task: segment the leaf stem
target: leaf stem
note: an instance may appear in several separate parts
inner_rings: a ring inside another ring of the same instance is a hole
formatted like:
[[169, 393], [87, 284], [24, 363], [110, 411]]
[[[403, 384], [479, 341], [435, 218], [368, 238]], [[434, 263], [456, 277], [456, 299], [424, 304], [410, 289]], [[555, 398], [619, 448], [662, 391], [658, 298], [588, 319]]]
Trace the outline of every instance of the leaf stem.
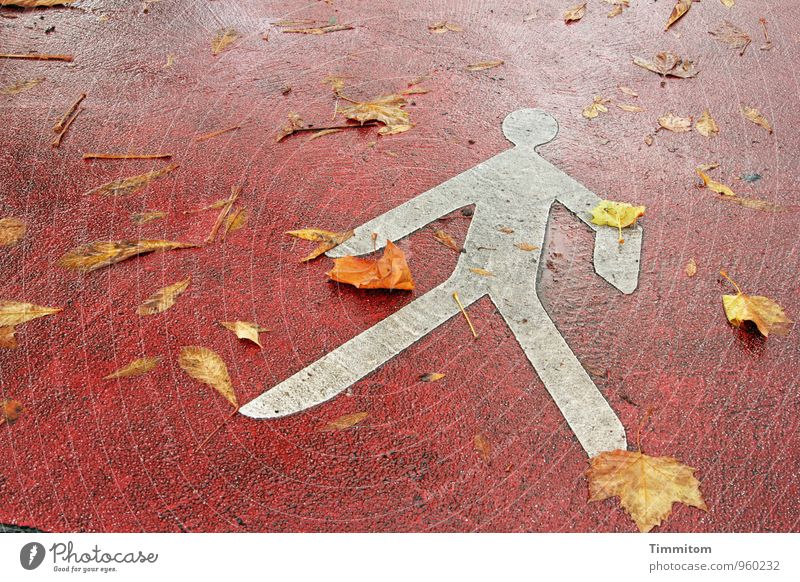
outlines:
[[720, 271], [719, 271], [721, 275], [731, 283], [734, 287], [739, 295], [743, 294], [740, 288], [735, 281], [732, 280], [728, 275], [726, 271], [721, 269]]

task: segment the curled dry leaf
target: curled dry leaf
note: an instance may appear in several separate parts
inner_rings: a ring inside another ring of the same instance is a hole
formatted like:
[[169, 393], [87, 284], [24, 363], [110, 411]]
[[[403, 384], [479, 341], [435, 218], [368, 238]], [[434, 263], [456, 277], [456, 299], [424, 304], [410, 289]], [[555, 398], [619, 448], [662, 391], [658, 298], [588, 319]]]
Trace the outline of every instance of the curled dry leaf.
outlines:
[[186, 346], [181, 349], [179, 360], [179, 365], [188, 375], [197, 380], [213, 387], [237, 409], [239, 406], [226, 365], [222, 358], [212, 350], [199, 346]]
[[488, 462], [490, 457], [491, 449], [491, 445], [487, 438], [483, 434], [479, 433], [474, 436], [473, 441], [473, 446], [475, 451], [479, 453], [484, 462]]
[[271, 331], [268, 329], [262, 327], [255, 323], [236, 320], [238, 321], [221, 321], [219, 322], [222, 326], [231, 331], [240, 339], [245, 339], [250, 341], [263, 348], [259, 338], [259, 333]]
[[751, 42], [751, 38], [743, 31], [728, 21], [726, 19], [723, 24], [716, 29], [708, 32], [717, 40], [740, 52], [738, 53], [742, 56]]
[[353, 236], [353, 230], [341, 232], [334, 232], [317, 229], [303, 229], [299, 230], [289, 231], [286, 234], [299, 238], [321, 243], [310, 254], [301, 260], [301, 262], [306, 262], [314, 259], [341, 244]]
[[712, 137], [720, 131], [716, 122], [710, 114], [708, 110], [705, 110], [701, 116], [697, 121], [695, 127], [698, 132], [705, 137]]
[[0, 426], [7, 423], [9, 426], [16, 422], [25, 411], [24, 407], [21, 402], [15, 400], [3, 398], [5, 399], [0, 400]]
[[769, 133], [773, 132], [772, 124], [764, 117], [758, 109], [744, 105], [743, 104], [741, 110], [744, 117], [750, 121], [766, 129]]
[[334, 268], [326, 274], [335, 281], [352, 285], [358, 288], [371, 289], [389, 289], [412, 290], [416, 288], [403, 252], [395, 245], [388, 240], [383, 256], [376, 260], [350, 256], [334, 259]]
[[695, 469], [682, 464], [672, 457], [652, 457], [637, 451], [616, 450], [603, 452], [590, 459], [590, 467], [586, 473], [589, 483], [589, 501], [600, 501], [615, 496], [619, 497], [621, 505], [634, 521], [641, 532], [648, 532], [669, 517], [674, 502], [680, 502], [707, 512], [707, 508], [699, 488], [699, 482], [694, 476]]
[[600, 112], [604, 113], [608, 111], [606, 105], [610, 100], [599, 96], [595, 96], [592, 103], [583, 109], [582, 114], [586, 119], [593, 119], [599, 116]]
[[340, 112], [344, 117], [358, 121], [362, 123], [374, 120], [386, 125], [377, 132], [382, 135], [390, 135], [405, 132], [413, 127], [410, 121], [409, 114], [401, 108], [408, 103], [402, 95], [393, 94], [376, 98], [372, 101], [360, 102], [354, 102], [349, 106], [341, 108]]
[[466, 70], [474, 72], [494, 68], [500, 66], [504, 64], [504, 60], [490, 60], [488, 61], [483, 61], [467, 65]]
[[166, 217], [168, 213], [161, 211], [146, 211], [139, 213], [135, 213], [131, 215], [131, 220], [136, 223], [141, 225], [156, 220], [162, 219]]
[[672, 11], [664, 29], [665, 31], [667, 30], [687, 13], [690, 9], [692, 4], [692, 0], [678, 0]]
[[419, 380], [425, 382], [435, 382], [440, 380], [444, 378], [446, 374], [438, 373], [429, 373], [420, 375]]
[[0, 94], [8, 95], [21, 93], [30, 89], [38, 85], [44, 81], [44, 78], [40, 78], [36, 79], [32, 79], [18, 82], [6, 86], [0, 89]]
[[137, 314], [142, 315], [154, 315], [165, 311], [174, 305], [177, 299], [188, 287], [191, 281], [191, 276], [183, 280], [158, 290], [137, 308]]
[[685, 267], [685, 274], [690, 278], [695, 276], [697, 272], [697, 264], [694, 258], [691, 258]]
[[727, 186], [710, 178], [705, 172], [698, 168], [696, 172], [703, 181], [705, 187], [719, 194], [727, 196], [736, 196], [734, 192]]
[[138, 191], [153, 181], [175, 170], [179, 166], [176, 164], [171, 164], [166, 167], [139, 175], [117, 179], [87, 191], [84, 195], [89, 195], [98, 194], [119, 196], [132, 194]]
[[160, 357], [147, 357], [135, 359], [125, 366], [102, 378], [105, 380], [127, 377], [133, 377], [140, 376], [149, 372], [157, 367], [161, 359]]
[[434, 238], [445, 246], [456, 252], [460, 253], [462, 249], [457, 243], [453, 237], [443, 230], [436, 230], [433, 234]]
[[321, 430], [325, 432], [347, 429], [359, 423], [368, 417], [368, 412], [359, 412], [351, 414], [344, 415], [329, 423]]
[[26, 232], [26, 226], [24, 222], [14, 217], [7, 217], [0, 220], [0, 247], [13, 245], [23, 238]]
[[98, 241], [72, 249], [60, 259], [60, 265], [66, 268], [89, 272], [126, 260], [139, 255], [153, 252], [187, 248], [196, 248], [198, 244], [158, 240], [143, 239], [145, 240]]
[[431, 24], [427, 27], [429, 31], [434, 34], [442, 34], [448, 32], [462, 32], [464, 31], [463, 27], [453, 23], [442, 21]]
[[0, 327], [15, 326], [22, 324], [35, 319], [51, 315], [62, 311], [62, 308], [41, 306], [29, 303], [25, 303], [5, 300], [0, 300]]
[[692, 117], [679, 117], [670, 112], [665, 115], [658, 118], [658, 122], [661, 127], [676, 133], [686, 132], [691, 131], [693, 121]]
[[765, 296], [753, 296], [744, 294], [736, 283], [729, 277], [725, 271], [720, 271], [721, 275], [731, 283], [737, 291], [737, 295], [723, 295], [723, 304], [728, 321], [735, 327], [739, 327], [746, 321], [752, 322], [764, 337], [768, 337], [770, 333], [781, 335], [786, 335], [789, 331], [793, 322], [787, 317], [780, 305]]
[[212, 53], [215, 57], [218, 55], [230, 46], [239, 36], [238, 32], [232, 28], [229, 28], [218, 31], [211, 44]]
[[575, 21], [582, 19], [585, 14], [586, 10], [586, 2], [568, 8], [565, 12], [563, 16], [564, 22], [567, 23]]
[[621, 245], [624, 241], [622, 235], [622, 228], [630, 226], [636, 223], [637, 219], [645, 214], [645, 206], [634, 206], [626, 203], [607, 200], [602, 200], [597, 206], [592, 209], [592, 217], [591, 222], [596, 225], [617, 227], [619, 234], [619, 242]]
[[689, 59], [685, 59], [674, 53], [670, 52], [660, 52], [651, 60], [644, 59], [640, 57], [634, 57], [633, 61], [636, 65], [663, 76], [671, 76], [681, 78], [691, 78], [697, 76], [698, 72], [693, 62]]

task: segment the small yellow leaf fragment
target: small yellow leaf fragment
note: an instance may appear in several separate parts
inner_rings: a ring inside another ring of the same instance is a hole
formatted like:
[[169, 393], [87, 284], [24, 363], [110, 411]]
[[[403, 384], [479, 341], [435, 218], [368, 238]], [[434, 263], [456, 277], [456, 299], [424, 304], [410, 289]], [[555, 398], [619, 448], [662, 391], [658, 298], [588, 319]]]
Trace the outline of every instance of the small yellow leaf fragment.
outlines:
[[711, 137], [720, 131], [716, 122], [710, 114], [708, 110], [705, 110], [701, 116], [697, 121], [695, 127], [698, 132], [705, 137]]
[[23, 221], [14, 217], [7, 217], [0, 220], [0, 247], [13, 245], [23, 238], [26, 232], [26, 226]]
[[290, 111], [287, 115], [288, 121], [286, 125], [281, 130], [276, 139], [276, 142], [280, 142], [285, 138], [293, 134], [297, 130], [305, 127], [305, 123], [299, 114]]
[[769, 121], [764, 117], [758, 109], [744, 105], [743, 104], [741, 110], [744, 117], [753, 123], [762, 127], [770, 133], [773, 133], [773, 128]]
[[15, 337], [16, 328], [13, 326], [5, 326], [0, 328], [0, 348], [12, 349], [17, 347], [17, 341]]
[[670, 27], [687, 13], [691, 7], [692, 3], [692, 0], [678, 0], [671, 13], [664, 30], [668, 30]]
[[131, 215], [131, 220], [136, 223], [141, 225], [156, 220], [162, 219], [166, 217], [168, 213], [161, 211], [157, 211], [147, 211], [139, 213], [135, 213]]
[[577, 21], [583, 18], [585, 14], [586, 10], [586, 2], [582, 3], [571, 7], [566, 10], [563, 16], [564, 22], [567, 23]]
[[617, 107], [624, 111], [634, 113], [643, 112], [646, 110], [642, 107], [637, 105], [622, 103], [616, 103]]
[[419, 377], [419, 380], [425, 382], [435, 382], [440, 380], [444, 378], [446, 374], [438, 373], [427, 373]]
[[474, 72], [485, 70], [493, 68], [500, 66], [504, 64], [504, 60], [491, 60], [487, 61], [483, 61], [467, 65], [466, 70]]
[[529, 243], [523, 242], [519, 242], [521, 243], [516, 243], [515, 246], [519, 249], [523, 251], [529, 252], [537, 250], [541, 249], [540, 248], [539, 246], [533, 245]]
[[735, 193], [727, 186], [710, 178], [708, 175], [698, 168], [696, 172], [703, 181], [705, 187], [719, 194], [727, 196], [735, 196]]
[[413, 127], [409, 115], [403, 108], [408, 103], [402, 95], [393, 94], [376, 98], [370, 101], [360, 102], [354, 102], [349, 106], [341, 108], [339, 111], [344, 117], [358, 121], [362, 123], [373, 120], [381, 122], [385, 125], [377, 132], [381, 135], [392, 135], [407, 131]]
[[9, 95], [21, 93], [30, 89], [38, 85], [44, 81], [43, 77], [36, 79], [32, 79], [24, 81], [20, 81], [4, 87], [0, 89], [0, 94]]
[[491, 449], [491, 445], [486, 436], [481, 433], [479, 433], [474, 436], [473, 441], [473, 447], [475, 451], [479, 453], [484, 462], [488, 462], [490, 457]]
[[628, 96], [636, 98], [638, 97], [638, 93], [634, 90], [629, 87], [620, 85], [618, 88], [621, 92]]
[[16, 422], [25, 411], [25, 409], [21, 402], [14, 400], [5, 398], [0, 401], [0, 427], [4, 424], [11, 425]]
[[595, 96], [592, 103], [583, 109], [582, 114], [586, 119], [593, 119], [599, 116], [600, 112], [604, 113], [608, 111], [606, 105], [610, 100], [599, 96]]
[[165, 311], [174, 305], [177, 299], [187, 288], [191, 281], [191, 276], [183, 280], [163, 288], [156, 292], [137, 308], [137, 314], [142, 315], [154, 315]]
[[621, 14], [625, 8], [630, 7], [629, 0], [604, 0], [605, 3], [613, 6], [610, 12], [608, 13], [607, 18], [613, 18]]
[[690, 278], [695, 276], [697, 272], [697, 264], [694, 258], [691, 258], [688, 262], [685, 267], [685, 274]]
[[461, 26], [450, 22], [441, 21], [432, 24], [427, 27], [429, 31], [434, 34], [442, 34], [448, 32], [463, 32], [464, 30]]
[[354, 426], [368, 417], [368, 412], [359, 412], [356, 413], [344, 415], [327, 424], [322, 430], [324, 432], [343, 430]]
[[226, 217], [223, 229], [222, 240], [225, 240], [228, 233], [234, 232], [244, 227], [249, 217], [249, 214], [247, 210], [243, 208], [238, 208]]
[[732, 8], [735, 4], [735, 0], [721, 0], [721, 3], [728, 8]]
[[175, 170], [179, 166], [176, 164], [171, 164], [163, 168], [139, 175], [117, 179], [87, 191], [84, 195], [100, 194], [117, 196], [133, 194], [143, 188], [151, 182]]
[[235, 321], [219, 321], [221, 325], [235, 334], [237, 338], [251, 341], [260, 347], [263, 347], [259, 338], [259, 333], [271, 331], [268, 329], [262, 327], [255, 323], [237, 320]]
[[352, 230], [341, 232], [334, 232], [318, 229], [301, 229], [299, 230], [289, 231], [285, 234], [299, 238], [321, 243], [310, 254], [301, 260], [301, 262], [306, 262], [314, 259], [326, 252], [336, 247], [353, 236], [354, 231]]
[[60, 265], [66, 268], [89, 272], [132, 258], [136, 256], [153, 252], [197, 247], [197, 244], [159, 240], [151, 240], [97, 241], [71, 250], [60, 259]]
[[720, 274], [728, 280], [737, 291], [737, 295], [723, 295], [723, 304], [728, 321], [735, 327], [740, 327], [744, 321], [751, 321], [765, 338], [771, 333], [781, 335], [787, 335], [793, 323], [785, 314], [782, 307], [766, 296], [757, 296], [744, 294], [739, 287], [728, 275], [725, 271], [721, 270]]
[[503, 226], [505, 227], [500, 227], [498, 230], [504, 234], [512, 234], [515, 232], [513, 228], [507, 227]]
[[589, 501], [601, 501], [614, 496], [619, 497], [621, 505], [634, 521], [641, 532], [647, 532], [660, 524], [671, 515], [673, 502], [680, 502], [707, 512], [707, 508], [699, 488], [700, 483], [694, 476], [695, 469], [682, 464], [672, 457], [652, 457], [636, 451], [615, 450], [603, 452], [590, 459], [590, 468], [586, 471], [589, 487]]
[[139, 358], [132, 361], [127, 365], [102, 378], [106, 380], [127, 377], [134, 377], [142, 375], [151, 371], [157, 367], [161, 359], [160, 357], [147, 357], [143, 358]]
[[671, 112], [658, 118], [658, 122], [661, 127], [676, 133], [687, 132], [692, 130], [692, 117], [685, 117], [687, 118], [676, 116]]
[[474, 273], [481, 276], [488, 277], [493, 277], [494, 275], [495, 274], [487, 270], [480, 268], [470, 268], [469, 270]]
[[433, 234], [435, 239], [452, 250], [459, 253], [461, 252], [462, 248], [458, 245], [453, 237], [443, 230], [436, 230]]
[[212, 350], [199, 346], [186, 346], [181, 349], [179, 360], [179, 365], [189, 376], [214, 388], [236, 408], [238, 408], [238, 403], [226, 365], [223, 359]]
[[230, 46], [239, 36], [238, 32], [232, 28], [229, 28], [218, 31], [211, 44], [212, 52], [214, 56], [218, 55]]
[[601, 226], [609, 226], [616, 227], [619, 232], [619, 241], [621, 245], [624, 241], [622, 234], [622, 228], [633, 225], [639, 217], [644, 216], [645, 212], [645, 206], [634, 206], [626, 203], [607, 200], [602, 200], [596, 207], [592, 209], [592, 223]]
[[27, 303], [4, 300], [0, 300], [0, 327], [12, 326], [16, 326], [29, 321], [54, 314], [62, 311], [62, 308], [48, 307]]

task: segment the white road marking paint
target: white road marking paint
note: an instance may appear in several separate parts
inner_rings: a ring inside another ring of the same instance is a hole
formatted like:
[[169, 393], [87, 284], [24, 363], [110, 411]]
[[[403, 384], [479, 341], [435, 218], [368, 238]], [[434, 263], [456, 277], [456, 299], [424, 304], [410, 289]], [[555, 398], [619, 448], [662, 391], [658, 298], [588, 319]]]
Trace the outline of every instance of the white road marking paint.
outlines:
[[[596, 273], [626, 295], [637, 288], [642, 234], [639, 225], [626, 229], [625, 244], [619, 245], [616, 229], [592, 225], [590, 211], [601, 199], [538, 155], [534, 148], [553, 140], [559, 131], [555, 118], [540, 109], [522, 109], [509, 114], [503, 122], [503, 133], [515, 146], [359, 227], [349, 241], [326, 254], [333, 257], [367, 254], [373, 250], [372, 233], [378, 233], [380, 241], [396, 241], [452, 211], [471, 204], [477, 205], [454, 274], [445, 282], [243, 406], [239, 412], [252, 418], [276, 418], [296, 413], [330, 400], [460, 312], [451, 295], [457, 291], [465, 308], [487, 294], [499, 310], [587, 454], [591, 457], [603, 451], [627, 448], [624, 427], [544, 310], [536, 292], [537, 274], [541, 252], [522, 252], [513, 245], [518, 239], [542, 248], [551, 205], [558, 200], [596, 231], [594, 262]], [[470, 271], [470, 267], [490, 270], [495, 276], [486, 278]], [[514, 228], [515, 237], [500, 233], [500, 227]]]

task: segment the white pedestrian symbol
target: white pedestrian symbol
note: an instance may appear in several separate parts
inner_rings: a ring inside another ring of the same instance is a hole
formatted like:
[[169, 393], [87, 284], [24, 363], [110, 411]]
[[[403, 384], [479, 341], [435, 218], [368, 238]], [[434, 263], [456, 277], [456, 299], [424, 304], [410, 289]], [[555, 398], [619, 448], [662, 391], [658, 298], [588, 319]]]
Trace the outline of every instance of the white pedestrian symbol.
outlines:
[[[579, 441], [590, 457], [608, 450], [627, 449], [624, 427], [549, 317], [537, 295], [536, 284], [541, 252], [522, 252], [514, 243], [526, 242], [542, 248], [552, 203], [560, 202], [596, 231], [594, 265], [597, 274], [623, 293], [630, 294], [637, 287], [641, 245], [641, 229], [637, 224], [626, 231], [624, 244], [619, 244], [617, 229], [592, 224], [590, 212], [602, 199], [538, 155], [535, 148], [554, 139], [559, 127], [554, 117], [539, 109], [522, 109], [509, 114], [503, 122], [503, 133], [515, 146], [357, 228], [353, 237], [344, 244], [328, 252], [328, 256], [360, 255], [373, 251], [373, 233], [378, 233], [378, 241], [395, 241], [460, 208], [474, 203], [475, 211], [454, 273], [443, 283], [243, 406], [240, 413], [255, 418], [277, 418], [299, 412], [330, 400], [460, 312], [452, 294], [456, 291], [465, 307], [488, 295], [503, 317]], [[495, 276], [487, 277], [472, 272], [471, 268], [488, 270]], [[513, 235], [502, 233], [500, 228], [513, 229]]]

